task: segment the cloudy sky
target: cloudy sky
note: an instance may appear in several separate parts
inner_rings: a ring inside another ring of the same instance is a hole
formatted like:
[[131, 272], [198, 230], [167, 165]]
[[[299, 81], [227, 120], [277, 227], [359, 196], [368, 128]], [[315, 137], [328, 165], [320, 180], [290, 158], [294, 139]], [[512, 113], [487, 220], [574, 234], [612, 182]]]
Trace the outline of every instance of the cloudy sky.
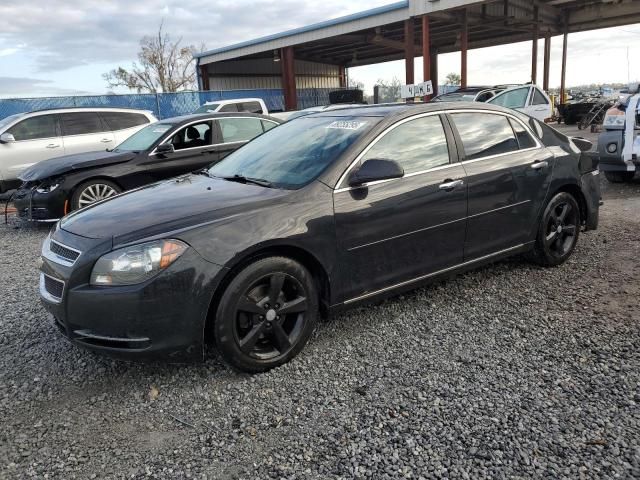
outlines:
[[[47, 0], [1, 0], [0, 5], [0, 97], [7, 97], [102, 93], [108, 91], [101, 74], [119, 65], [128, 66], [136, 57], [140, 36], [156, 33], [160, 21], [164, 20], [165, 30], [175, 37], [183, 37], [185, 43], [199, 45], [204, 42], [209, 49], [297, 27], [389, 3], [392, 0], [325, 0], [321, 2], [306, 0], [179, 0]], [[640, 79], [640, 62], [632, 62], [627, 73], [627, 51], [630, 59], [640, 58], [640, 24], [623, 27], [571, 35], [569, 41], [568, 84], [599, 83]], [[469, 84], [481, 84], [523, 82], [529, 80], [531, 42], [469, 51]], [[351, 76], [361, 80], [369, 90], [378, 78], [389, 79], [395, 76], [403, 80], [404, 72], [402, 62], [352, 69]], [[551, 86], [558, 85], [560, 76], [561, 37], [552, 41]], [[459, 72], [459, 54], [440, 55], [439, 71], [441, 78], [450, 72]], [[421, 59], [416, 59], [416, 72], [421, 72]], [[542, 43], [539, 57], [542, 62]]]

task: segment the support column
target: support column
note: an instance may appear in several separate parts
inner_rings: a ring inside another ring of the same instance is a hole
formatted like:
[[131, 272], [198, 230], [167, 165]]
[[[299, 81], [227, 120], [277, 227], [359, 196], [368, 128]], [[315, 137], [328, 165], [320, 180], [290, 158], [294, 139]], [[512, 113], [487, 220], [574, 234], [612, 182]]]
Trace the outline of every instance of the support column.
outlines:
[[340, 65], [339, 68], [339, 82], [340, 88], [346, 88], [347, 86], [346, 70], [344, 65]]
[[543, 63], [544, 63], [543, 70], [543, 91], [544, 89], [547, 93], [549, 89], [549, 82], [550, 62], [551, 40], [550, 33], [546, 33], [545, 38], [544, 44], [544, 48]]
[[[430, 61], [431, 63], [430, 46], [430, 42], [429, 19], [427, 15], [423, 15], [421, 20], [422, 22], [422, 46], [423, 68], [423, 81], [431, 80], [431, 68]], [[426, 95], [423, 99], [426, 103], [431, 97], [430, 95]]]
[[285, 47], [281, 49], [281, 59], [283, 90], [284, 94], [285, 108], [288, 111], [297, 109], [297, 97], [294, 64], [294, 56], [293, 47]]
[[414, 84], [414, 60], [415, 52], [414, 29], [414, 25], [413, 18], [409, 18], [411, 19], [405, 20], [404, 29], [405, 58], [405, 84]]
[[566, 82], [565, 84], [566, 76], [566, 62], [567, 58], [568, 38], [568, 31], [567, 22], [565, 21], [563, 37], [562, 65], [561, 70], [561, 76], [560, 97], [558, 103], [559, 104], [565, 103], [564, 102], [566, 87]]
[[538, 6], [534, 6], [534, 22], [533, 35], [532, 56], [531, 77], [531, 81], [533, 84], [537, 84], [537, 71], [538, 49], [539, 32], [538, 15]]
[[207, 68], [204, 64], [200, 66], [200, 70], [201, 86], [202, 90], [209, 90], [209, 77]]
[[461, 52], [461, 88], [467, 88], [467, 61], [468, 39], [468, 30], [467, 13], [465, 8], [462, 13], [462, 27], [460, 40]]
[[430, 53], [430, 58], [431, 78], [433, 86], [433, 96], [438, 96], [438, 54], [435, 50]]

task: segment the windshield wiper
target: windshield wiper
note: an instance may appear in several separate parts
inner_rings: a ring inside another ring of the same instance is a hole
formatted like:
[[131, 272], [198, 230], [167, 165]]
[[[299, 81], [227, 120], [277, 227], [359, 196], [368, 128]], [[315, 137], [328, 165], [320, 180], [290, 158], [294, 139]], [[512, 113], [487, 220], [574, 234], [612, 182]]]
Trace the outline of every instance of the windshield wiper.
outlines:
[[257, 178], [243, 176], [243, 175], [236, 174], [232, 176], [227, 176], [219, 177], [229, 181], [233, 181], [243, 183], [249, 183], [269, 188], [272, 188], [272, 183], [266, 180]]

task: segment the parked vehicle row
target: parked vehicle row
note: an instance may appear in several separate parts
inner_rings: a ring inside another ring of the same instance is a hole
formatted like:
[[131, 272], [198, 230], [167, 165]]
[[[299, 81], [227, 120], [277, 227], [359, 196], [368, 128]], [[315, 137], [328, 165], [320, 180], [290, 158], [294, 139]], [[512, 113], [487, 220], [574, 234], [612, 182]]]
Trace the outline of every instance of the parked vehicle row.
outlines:
[[82, 153], [112, 148], [122, 142], [144, 126], [157, 120], [151, 112], [129, 109], [107, 108], [65, 108], [12, 115], [0, 120], [0, 193], [20, 186], [19, 174], [29, 167], [44, 160], [65, 155]]
[[[586, 152], [592, 145], [583, 139], [570, 139], [537, 120], [516, 111], [484, 103], [461, 102], [352, 107], [312, 113], [268, 130], [209, 168], [139, 188], [93, 204], [69, 214], [57, 223], [43, 245], [39, 294], [61, 332], [75, 344], [105, 354], [132, 359], [162, 358], [174, 361], [202, 360], [211, 346], [233, 367], [250, 372], [264, 371], [292, 359], [304, 347], [319, 316], [375, 299], [520, 252], [546, 267], [561, 264], [573, 253], [580, 231], [597, 228], [600, 193], [596, 163]], [[130, 142], [176, 154], [176, 146], [196, 137], [191, 122], [206, 122], [213, 139], [225, 131], [217, 125], [230, 117], [188, 118], [189, 125], [162, 121], [132, 137]]]

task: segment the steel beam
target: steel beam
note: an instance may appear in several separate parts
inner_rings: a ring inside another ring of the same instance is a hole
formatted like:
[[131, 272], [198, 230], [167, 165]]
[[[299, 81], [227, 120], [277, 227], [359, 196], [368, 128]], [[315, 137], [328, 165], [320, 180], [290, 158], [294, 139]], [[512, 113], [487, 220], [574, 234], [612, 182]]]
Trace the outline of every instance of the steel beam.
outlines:
[[461, 55], [461, 88], [467, 88], [467, 60], [468, 38], [468, 29], [467, 14], [466, 9], [462, 11], [462, 24], [460, 41]]
[[405, 21], [405, 31], [404, 35], [405, 51], [405, 84], [414, 84], [414, 58], [415, 54], [414, 33], [414, 20], [411, 18]]
[[548, 92], [549, 88], [550, 59], [551, 43], [551, 37], [550, 33], [545, 34], [543, 61], [544, 62], [543, 71], [543, 90]]
[[[431, 67], [430, 63], [431, 59], [430, 50], [430, 42], [429, 19], [427, 15], [423, 15], [421, 19], [422, 25], [422, 46], [423, 68], [423, 81], [431, 80]], [[428, 95], [424, 96], [424, 101], [428, 101], [431, 97]]]
[[537, 71], [538, 49], [539, 30], [538, 17], [538, 7], [534, 5], [534, 20], [535, 22], [533, 30], [532, 60], [531, 71], [531, 80], [533, 84], [537, 84]]

